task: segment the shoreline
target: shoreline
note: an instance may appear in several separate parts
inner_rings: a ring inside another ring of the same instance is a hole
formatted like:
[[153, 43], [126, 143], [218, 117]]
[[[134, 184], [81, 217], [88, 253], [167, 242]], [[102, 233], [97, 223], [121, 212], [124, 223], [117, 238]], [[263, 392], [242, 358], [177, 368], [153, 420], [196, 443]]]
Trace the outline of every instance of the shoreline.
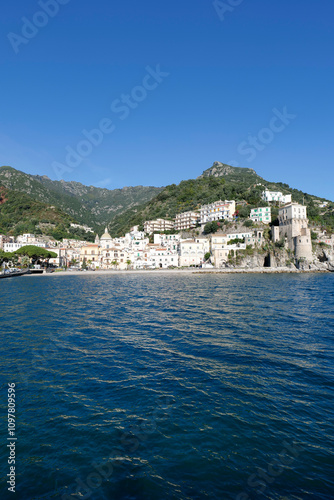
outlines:
[[86, 271], [62, 271], [51, 273], [45, 273], [37, 275], [32, 274], [30, 275], [26, 275], [26, 279], [32, 276], [90, 276], [94, 275], [105, 276], [119, 275], [150, 274], [164, 275], [179, 274], [293, 274], [326, 273], [331, 272], [325, 269], [317, 269], [301, 270], [282, 267], [280, 268], [243, 268], [221, 269], [211, 268], [213, 269], [169, 269], [135, 270], [108, 270]]

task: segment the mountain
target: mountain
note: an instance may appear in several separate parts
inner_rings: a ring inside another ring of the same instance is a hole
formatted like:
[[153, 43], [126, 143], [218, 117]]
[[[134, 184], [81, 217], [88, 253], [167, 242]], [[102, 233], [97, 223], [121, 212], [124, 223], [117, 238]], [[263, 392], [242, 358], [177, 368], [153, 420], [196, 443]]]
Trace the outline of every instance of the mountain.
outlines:
[[198, 178], [209, 177], [227, 177], [231, 180], [253, 182], [260, 182], [264, 179], [257, 175], [253, 169], [240, 167], [235, 167], [215, 161], [212, 166], [204, 171]]
[[80, 223], [89, 225], [96, 230], [99, 230], [110, 222], [116, 216], [128, 209], [147, 202], [160, 192], [164, 188], [154, 187], [138, 186], [112, 190], [105, 189], [92, 186], [85, 186], [77, 182], [53, 181], [46, 176], [30, 175], [10, 167], [5, 166], [0, 168], [0, 185], [7, 187], [9, 189], [26, 194], [35, 200], [47, 204], [56, 206]]
[[34, 233], [41, 234], [43, 229], [44, 234], [52, 234], [56, 228], [61, 228], [64, 233], [64, 237], [69, 236], [76, 236], [72, 233], [67, 234], [66, 227], [70, 227], [70, 223], [76, 222], [73, 218], [58, 208], [35, 200], [27, 194], [15, 191], [0, 185], [0, 233], [17, 236], [24, 233]]
[[[130, 209], [114, 218], [111, 225], [110, 234], [117, 236], [123, 234], [133, 225], [141, 225], [147, 220], [153, 220], [157, 218], [174, 218], [177, 213], [198, 209], [201, 205], [211, 203], [218, 200], [233, 199], [240, 202], [239, 211], [239, 217], [248, 217], [251, 208], [267, 205], [261, 199], [261, 194], [265, 188], [287, 194], [291, 193], [293, 201], [304, 204], [308, 207], [308, 216], [311, 221], [334, 232], [334, 203], [330, 202], [327, 208], [320, 210], [315, 201], [327, 201], [327, 200], [313, 196], [296, 189], [290, 188], [289, 184], [270, 182], [257, 175], [254, 170], [249, 168], [235, 167], [218, 162], [214, 162], [213, 166], [207, 169], [197, 178], [184, 181], [177, 185], [173, 184], [166, 187], [150, 201], [138, 207]], [[273, 220], [278, 214], [278, 208], [273, 206], [272, 210]], [[242, 207], [243, 201], [247, 202], [247, 207]]]
[[[134, 225], [143, 225], [144, 221], [159, 218], [173, 218], [180, 212], [197, 209], [202, 205], [221, 199], [236, 199], [240, 218], [247, 218], [251, 208], [267, 205], [261, 200], [261, 193], [266, 188], [292, 195], [293, 201], [306, 204], [310, 221], [334, 233], [334, 202], [329, 202], [326, 208], [319, 208], [320, 201], [328, 201], [292, 188], [286, 183], [266, 181], [250, 168], [235, 167], [218, 162], [214, 164], [195, 179], [181, 181], [178, 185], [172, 184], [163, 188], [138, 186], [112, 190], [86, 186], [76, 182], [54, 181], [45, 176], [29, 175], [9, 167], [0, 167], [0, 184], [7, 189], [10, 196], [16, 199], [17, 204], [41, 203], [40, 213], [44, 214], [48, 207], [50, 219], [55, 218], [55, 226], [51, 232], [58, 238], [73, 231], [69, 226], [71, 220], [91, 226], [95, 231], [101, 232], [102, 228], [108, 224], [111, 236], [123, 235]], [[7, 225], [0, 226], [0, 233], [6, 226], [8, 232], [10, 224], [9, 204], [0, 205], [0, 216], [7, 205]], [[47, 218], [38, 215], [38, 209], [33, 207], [34, 215], [30, 217], [38, 224]], [[278, 215], [278, 207], [272, 207], [273, 220]], [[13, 211], [13, 219], [15, 223], [19, 211]], [[26, 219], [26, 214], [21, 206], [21, 217]], [[77, 236], [88, 236], [78, 231]], [[57, 214], [52, 215], [52, 210], [56, 210]], [[9, 190], [16, 190], [14, 194]], [[63, 224], [59, 221], [63, 218]]]

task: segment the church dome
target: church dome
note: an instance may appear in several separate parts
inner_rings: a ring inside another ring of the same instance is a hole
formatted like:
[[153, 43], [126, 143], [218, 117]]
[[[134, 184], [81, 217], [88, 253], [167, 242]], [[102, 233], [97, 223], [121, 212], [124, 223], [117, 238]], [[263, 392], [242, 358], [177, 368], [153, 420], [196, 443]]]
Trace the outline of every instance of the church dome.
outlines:
[[105, 228], [105, 232], [104, 233], [101, 237], [101, 240], [105, 240], [110, 239], [108, 240], [112, 239], [108, 232], [107, 228]]

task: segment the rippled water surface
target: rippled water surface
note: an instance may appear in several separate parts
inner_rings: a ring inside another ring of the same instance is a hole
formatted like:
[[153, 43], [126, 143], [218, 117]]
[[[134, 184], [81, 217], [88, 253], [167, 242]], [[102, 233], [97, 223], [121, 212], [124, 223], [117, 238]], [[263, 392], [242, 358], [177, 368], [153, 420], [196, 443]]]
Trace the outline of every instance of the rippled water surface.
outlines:
[[[1, 473], [0, 498], [35, 499], [126, 499], [130, 500], [193, 499], [245, 500], [254, 499], [290, 500], [311, 499], [334, 499], [333, 407], [334, 275], [190, 275], [116, 274], [112, 276], [36, 276], [0, 280], [1, 311]], [[17, 444], [16, 449], [17, 491], [15, 495], [7, 492], [6, 410], [7, 382], [17, 384]]]

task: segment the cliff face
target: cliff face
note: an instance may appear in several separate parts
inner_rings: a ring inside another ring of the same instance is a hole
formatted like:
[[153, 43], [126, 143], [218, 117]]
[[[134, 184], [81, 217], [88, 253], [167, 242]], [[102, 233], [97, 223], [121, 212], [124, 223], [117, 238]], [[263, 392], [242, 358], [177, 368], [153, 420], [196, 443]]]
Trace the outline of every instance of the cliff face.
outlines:
[[246, 255], [248, 254], [240, 250], [235, 257], [229, 259], [229, 267], [239, 268], [254, 269], [265, 268], [265, 267], [295, 270], [316, 270], [323, 271], [328, 269], [328, 262], [334, 262], [334, 256], [329, 249], [323, 250], [320, 246], [313, 255], [312, 261], [302, 260], [304, 259], [299, 260], [288, 250], [284, 248], [277, 248], [266, 251], [262, 249], [254, 249], [251, 255]]
[[241, 179], [245, 177], [254, 181], [258, 180], [259, 181], [264, 180], [256, 174], [255, 170], [251, 169], [252, 168], [235, 167], [215, 161], [212, 166], [204, 171], [202, 175], [197, 178], [210, 177], [224, 177], [235, 178], [239, 177]]

